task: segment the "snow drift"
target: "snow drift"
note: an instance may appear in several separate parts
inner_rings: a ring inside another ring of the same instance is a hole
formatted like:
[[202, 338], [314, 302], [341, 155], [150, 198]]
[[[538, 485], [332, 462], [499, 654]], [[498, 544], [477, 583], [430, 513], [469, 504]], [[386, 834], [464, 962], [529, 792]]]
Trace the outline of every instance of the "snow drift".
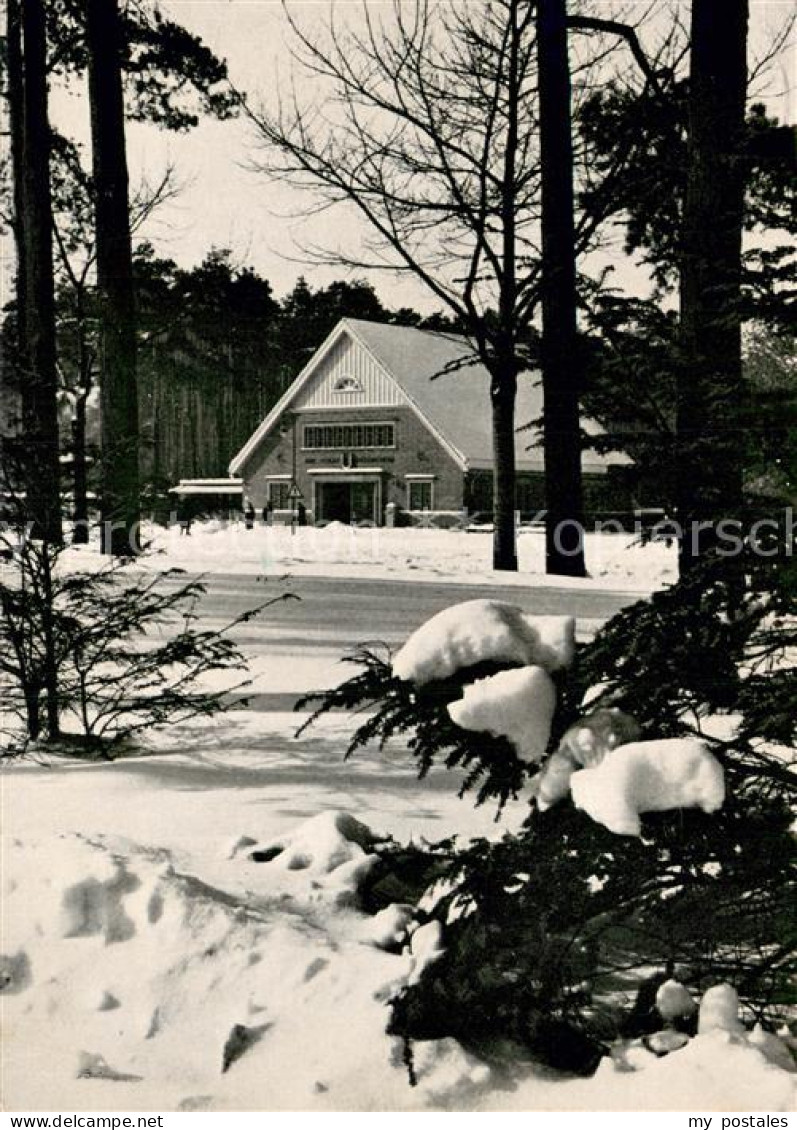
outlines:
[[308, 872], [317, 891], [329, 893], [339, 905], [356, 902], [360, 884], [378, 859], [370, 850], [380, 839], [365, 825], [348, 813], [341, 811], [330, 811], [311, 818], [286, 835], [260, 844], [249, 837], [244, 837], [240, 843], [250, 861], [267, 864], [272, 868], [292, 872]]
[[[341, 834], [354, 859], [343, 859], [332, 829], [360, 835], [365, 826], [345, 814], [332, 812], [298, 826], [284, 863], [257, 864], [240, 852], [227, 864], [260, 890], [236, 895], [175, 871], [166, 853], [151, 853], [128, 844], [124, 851], [75, 835], [5, 845], [0, 985], [3, 995], [3, 1101], [10, 1109], [147, 1110], [323, 1110], [424, 1108], [453, 1101], [470, 1103], [492, 1074], [453, 1040], [425, 1042], [418, 1050], [418, 1088], [409, 1089], [400, 1040], [386, 1035], [389, 996], [442, 954], [439, 927], [420, 927], [403, 953], [386, 953], [379, 943], [391, 945], [405, 936], [410, 919], [405, 907], [383, 916], [379, 923], [333, 901], [315, 899], [316, 885], [357, 861], [362, 848]], [[309, 867], [291, 869], [288, 864], [311, 849], [316, 853]], [[365, 944], [360, 930], [366, 922], [382, 928]]]
[[[796, 1096], [787, 1043], [757, 1027], [749, 1034], [738, 1021], [739, 1002], [729, 985], [708, 990], [701, 1003], [702, 1034], [660, 1059], [643, 1047], [617, 1047], [592, 1079], [571, 1080], [521, 1064], [496, 1080], [491, 1069], [451, 1038], [412, 1043], [417, 1087], [408, 1086], [402, 1041], [386, 1034], [389, 997], [441, 957], [445, 942], [439, 922], [412, 929], [412, 907], [395, 906], [373, 918], [316, 896], [317, 885], [347, 866], [373, 842], [364, 824], [343, 813], [331, 811], [266, 844], [283, 848], [267, 865], [248, 859], [243, 837], [235, 856], [223, 863], [230, 882], [217, 887], [175, 867], [168, 851], [97, 836], [7, 837], [4, 844], [1, 973], [4, 1031], [3, 1087], [6, 1107], [19, 1110], [399, 1110], [678, 1109], [791, 1110]], [[678, 1013], [686, 1004], [672, 983], [662, 993]], [[90, 781], [92, 798], [110, 774], [104, 766]], [[302, 853], [314, 853], [307, 867], [288, 867]], [[241, 802], [236, 790], [231, 790], [230, 825]]]

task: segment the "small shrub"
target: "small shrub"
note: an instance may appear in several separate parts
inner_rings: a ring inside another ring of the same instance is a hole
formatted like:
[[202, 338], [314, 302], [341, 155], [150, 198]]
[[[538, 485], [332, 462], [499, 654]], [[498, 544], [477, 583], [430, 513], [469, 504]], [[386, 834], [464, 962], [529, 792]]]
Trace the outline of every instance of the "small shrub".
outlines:
[[[265, 608], [288, 595], [279, 595], [246, 612], [220, 630], [200, 629], [197, 605], [206, 588], [200, 580], [182, 581], [180, 569], [147, 574], [134, 562], [115, 559], [95, 570], [67, 568], [63, 548], [6, 532], [3, 539], [9, 552], [0, 568], [0, 694], [4, 707], [2, 735], [7, 752], [24, 750], [29, 742], [64, 742], [108, 757], [125, 741], [154, 725], [180, 722], [196, 716], [211, 716], [243, 701], [239, 694], [247, 687], [245, 659], [231, 637], [233, 629], [258, 615]], [[243, 679], [227, 690], [206, 689], [206, 676], [218, 671], [240, 671]]]

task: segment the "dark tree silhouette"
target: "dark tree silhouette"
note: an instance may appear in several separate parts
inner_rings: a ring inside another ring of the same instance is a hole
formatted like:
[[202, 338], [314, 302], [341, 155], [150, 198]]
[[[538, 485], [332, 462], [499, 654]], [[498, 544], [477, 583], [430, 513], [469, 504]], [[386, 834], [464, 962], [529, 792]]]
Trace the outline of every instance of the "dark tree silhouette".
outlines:
[[572, 124], [566, 0], [537, 0], [537, 36], [540, 132], [542, 260], [542, 326], [541, 353], [544, 400], [544, 440], [547, 514], [546, 527], [546, 566], [549, 573], [584, 576], [583, 515], [579, 419], [580, 365], [577, 333]]
[[24, 331], [25, 309], [25, 281], [24, 258], [25, 250], [23, 184], [24, 152], [24, 81], [20, 0], [10, 0], [6, 5], [6, 57], [7, 98], [13, 194], [11, 225], [14, 236], [17, 261], [16, 296], [16, 343], [17, 355], [21, 356]]
[[47, 100], [45, 14], [40, 0], [20, 5], [14, 0], [8, 6], [8, 78], [14, 176], [15, 230], [18, 254], [19, 305], [18, 309], [19, 343], [18, 369], [21, 387], [24, 446], [20, 468], [26, 493], [26, 513], [35, 533], [52, 544], [58, 544], [62, 538], [59, 486], [54, 295], [52, 256], [52, 210], [50, 184], [50, 131]]
[[100, 353], [102, 430], [101, 501], [101, 551], [124, 556], [138, 550], [139, 499], [138, 438], [138, 406], [136, 372], [136, 332], [121, 62], [121, 29], [117, 0], [86, 0], [86, 38], [89, 60], [89, 82], [96, 222], [97, 281], [100, 303], [101, 335]]
[[[692, 0], [687, 177], [680, 248], [680, 361], [677, 390], [677, 514], [685, 533], [679, 545], [680, 572], [687, 571], [716, 540], [716, 524], [725, 516], [740, 518], [742, 501], [742, 432], [744, 392], [741, 340], [741, 263], [744, 192], [746, 62], [748, 0]], [[707, 525], [702, 535], [696, 523]]]

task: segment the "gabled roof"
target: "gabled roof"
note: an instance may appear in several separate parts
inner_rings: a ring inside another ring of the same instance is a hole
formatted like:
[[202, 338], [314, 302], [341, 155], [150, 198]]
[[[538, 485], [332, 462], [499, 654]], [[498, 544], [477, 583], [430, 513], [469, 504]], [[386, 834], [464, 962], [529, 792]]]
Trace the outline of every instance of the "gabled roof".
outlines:
[[[325, 357], [344, 334], [360, 344], [398, 385], [403, 394], [464, 470], [492, 467], [492, 437], [488, 371], [473, 355], [473, 346], [463, 336], [355, 319], [343, 319], [307, 364], [292, 385], [230, 464], [230, 474], [240, 473], [244, 463], [315, 374]], [[541, 418], [543, 409], [540, 373], [528, 372], [519, 375], [516, 405], [516, 457], [518, 470], [543, 470], [543, 458], [539, 429], [523, 427]], [[584, 471], [604, 471], [608, 465], [630, 461], [621, 454], [602, 455], [588, 450], [581, 458]], [[582, 420], [582, 429], [589, 434], [598, 434], [603, 430], [593, 421]]]

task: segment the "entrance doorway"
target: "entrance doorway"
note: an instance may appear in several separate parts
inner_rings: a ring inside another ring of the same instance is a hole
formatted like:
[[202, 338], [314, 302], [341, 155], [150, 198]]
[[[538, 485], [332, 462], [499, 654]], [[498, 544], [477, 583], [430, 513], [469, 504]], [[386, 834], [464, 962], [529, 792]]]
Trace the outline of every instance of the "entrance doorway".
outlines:
[[328, 522], [336, 521], [346, 524], [366, 522], [378, 523], [377, 501], [377, 482], [345, 479], [318, 483], [316, 487], [317, 495], [317, 508], [316, 519]]

